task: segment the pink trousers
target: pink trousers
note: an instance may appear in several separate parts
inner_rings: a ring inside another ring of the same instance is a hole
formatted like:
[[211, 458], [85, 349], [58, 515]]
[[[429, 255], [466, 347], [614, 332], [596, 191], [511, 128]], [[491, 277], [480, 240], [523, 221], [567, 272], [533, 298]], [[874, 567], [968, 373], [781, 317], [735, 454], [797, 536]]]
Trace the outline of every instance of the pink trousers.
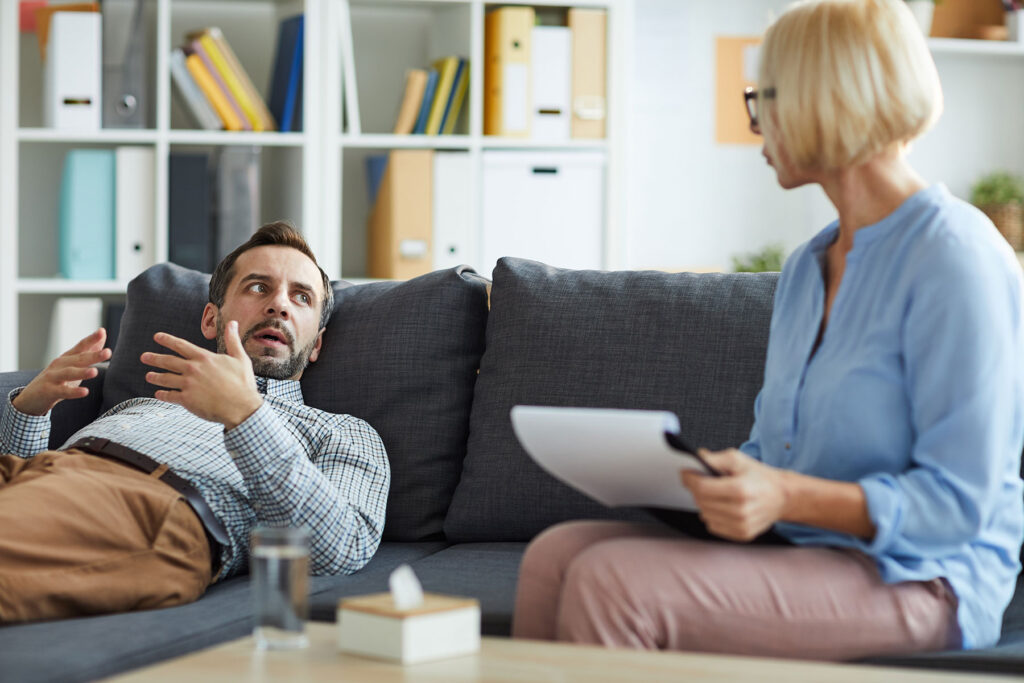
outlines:
[[959, 648], [960, 634], [956, 619], [957, 599], [944, 580], [884, 584], [872, 559], [856, 551], [816, 547], [756, 546], [693, 539], [666, 528], [621, 522], [585, 521], [562, 524], [545, 531], [532, 542], [525, 553], [520, 572], [513, 626], [513, 637], [577, 642], [628, 648], [663, 649], [823, 660], [844, 660], [876, 655]]

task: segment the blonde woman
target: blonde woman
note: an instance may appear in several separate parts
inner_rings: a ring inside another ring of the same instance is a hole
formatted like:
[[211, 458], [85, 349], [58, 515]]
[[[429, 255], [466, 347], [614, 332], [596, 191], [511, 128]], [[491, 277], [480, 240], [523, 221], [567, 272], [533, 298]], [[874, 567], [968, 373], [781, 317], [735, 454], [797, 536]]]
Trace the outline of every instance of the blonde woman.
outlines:
[[[939, 184], [929, 185], [906, 162], [907, 145], [932, 126], [943, 108], [939, 80], [922, 35], [901, 0], [819, 0], [794, 4], [767, 30], [757, 89], [746, 94], [752, 129], [764, 136], [764, 155], [784, 189], [818, 183], [835, 206], [839, 218], [788, 258], [776, 294], [763, 386], [754, 406], [755, 422], [749, 440], [737, 449], [703, 454], [723, 476], [682, 475], [709, 532], [725, 541], [699, 540], [666, 530], [618, 522], [574, 522], [549, 529], [532, 543], [523, 559], [514, 620], [514, 636], [596, 643], [621, 647], [660, 648], [838, 660], [893, 653], [992, 646], [999, 639], [1002, 614], [1012, 597], [1024, 530], [1020, 461], [1024, 430], [1024, 378], [1020, 266], [990, 222]], [[747, 543], [771, 530], [784, 541], [773, 545]]]

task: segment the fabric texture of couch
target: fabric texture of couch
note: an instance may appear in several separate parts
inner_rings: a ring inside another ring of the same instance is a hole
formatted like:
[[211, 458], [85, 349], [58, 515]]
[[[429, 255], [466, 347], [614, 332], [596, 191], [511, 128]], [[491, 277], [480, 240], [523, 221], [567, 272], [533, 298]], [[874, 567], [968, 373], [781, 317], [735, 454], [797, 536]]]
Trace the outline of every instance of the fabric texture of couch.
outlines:
[[[336, 303], [320, 359], [308, 368], [301, 383], [308, 404], [364, 418], [379, 431], [387, 449], [393, 474], [384, 541], [369, 565], [353, 575], [311, 579], [311, 618], [333, 621], [338, 598], [386, 590], [388, 573], [403, 562], [412, 565], [426, 590], [477, 597], [481, 602], [485, 635], [509, 634], [518, 566], [528, 540], [552, 523], [579, 518], [644, 519], [643, 512], [604, 508], [544, 474], [517, 445], [507, 413], [517, 403], [674, 410], [689, 440], [714, 448], [740, 444], [751, 427], [753, 401], [761, 382], [776, 274], [710, 275], [562, 270], [509, 257], [495, 267], [489, 312], [486, 280], [465, 268], [440, 271], [408, 281], [357, 285], [335, 282]], [[199, 602], [171, 609], [49, 622], [0, 626], [0, 679], [16, 681], [81, 681], [107, 676], [245, 635], [253, 625], [247, 575], [213, 586]], [[151, 394], [138, 354], [156, 347], [151, 335], [160, 329], [208, 346], [199, 334], [199, 317], [206, 300], [207, 276], [170, 265], [158, 265], [131, 282], [118, 344], [107, 370], [91, 381], [89, 398], [61, 403], [54, 411], [50, 445], [55, 447], [105, 409], [128, 397]], [[1006, 613], [1002, 642], [992, 649], [874, 660], [883, 664], [1011, 672], [1024, 670], [1024, 591], [1019, 580], [1017, 596]], [[34, 372], [0, 373], [0, 393], [28, 383]]]

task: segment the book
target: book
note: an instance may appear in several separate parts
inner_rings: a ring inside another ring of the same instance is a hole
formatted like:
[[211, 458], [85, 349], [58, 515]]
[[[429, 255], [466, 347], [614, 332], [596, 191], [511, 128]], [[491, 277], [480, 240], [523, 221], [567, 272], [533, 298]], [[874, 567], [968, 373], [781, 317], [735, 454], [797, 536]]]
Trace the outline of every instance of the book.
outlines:
[[43, 364], [47, 365], [59, 356], [70, 349], [83, 338], [98, 329], [102, 323], [103, 300], [97, 297], [58, 297], [52, 310], [49, 331]]
[[188, 39], [193, 41], [197, 40], [214, 66], [215, 70], [226, 85], [227, 91], [237, 103], [254, 131], [259, 132], [266, 130], [264, 123], [257, 111], [255, 102], [249, 97], [243, 84], [242, 78], [248, 78], [243, 74], [236, 71], [229, 60], [226, 53], [222, 48], [226, 45], [226, 41], [215, 41], [211, 28], [187, 35]]
[[225, 129], [231, 131], [243, 130], [242, 120], [235, 111], [230, 103], [199, 56], [194, 53], [186, 57], [185, 61], [187, 70], [222, 122]]
[[469, 654], [479, 650], [481, 619], [479, 602], [475, 599], [424, 593], [422, 601], [418, 606], [401, 609], [396, 606], [392, 594], [388, 592], [342, 599], [337, 608], [337, 648], [343, 652], [409, 664]]
[[186, 49], [186, 54], [199, 57], [207, 73], [214, 82], [216, 89], [231, 108], [238, 120], [243, 130], [249, 131], [253, 130], [250, 119], [246, 116], [239, 102], [235, 97], [221, 75], [209, 53], [199, 40], [195, 40]]
[[459, 58], [451, 55], [434, 62], [433, 67], [438, 71], [438, 81], [428, 117], [425, 131], [426, 135], [436, 135], [440, 133], [445, 110], [448, 105], [454, 84], [456, 72], [458, 68]]
[[441, 134], [452, 134], [456, 126], [464, 99], [468, 90], [469, 78], [469, 63], [467, 59], [460, 57], [452, 93], [445, 111], [441, 128]]
[[219, 130], [223, 128], [223, 123], [204, 94], [199, 87], [186, 66], [186, 56], [182, 48], [177, 48], [171, 53], [170, 66], [172, 81], [185, 104], [185, 109], [193, 119], [193, 123], [199, 128], [207, 130]]
[[190, 269], [210, 273], [214, 266], [210, 206], [210, 186], [207, 154], [172, 152], [169, 157], [168, 236], [169, 261]]
[[692, 496], [680, 482], [680, 472], [686, 468], [711, 475], [716, 474], [685, 441], [681, 434], [678, 417], [672, 412], [660, 411], [531, 406], [516, 405], [510, 410], [513, 429], [522, 446], [538, 465], [554, 477], [609, 507], [624, 506], [654, 507], [695, 512], [697, 508]]
[[413, 132], [415, 134], [425, 134], [427, 126], [427, 122], [435, 95], [438, 79], [438, 73], [436, 69], [431, 68], [427, 70], [427, 80]]
[[406, 72], [405, 89], [394, 128], [392, 134], [401, 135], [412, 134], [415, 128], [423, 99], [428, 79], [428, 71], [421, 69], [411, 69]]
[[300, 14], [281, 21], [278, 30], [278, 39], [270, 87], [269, 108], [281, 132], [302, 131], [301, 107], [303, 72], [304, 16]]
[[116, 250], [115, 269], [117, 279], [125, 283], [155, 263], [155, 152], [154, 147], [122, 146], [115, 149], [115, 234]]
[[[262, 97], [253, 84], [248, 74], [237, 57], [220, 28], [214, 26], [206, 29], [206, 33], [213, 41], [226, 62], [237, 78], [244, 92], [262, 125], [262, 130], [271, 131], [278, 129], [276, 121], [268, 109]], [[254, 125], [254, 130], [258, 129]]]
[[60, 189], [58, 212], [59, 238], [59, 266], [62, 277], [72, 279], [115, 279], [115, 155], [112, 149], [70, 149], [65, 157]]

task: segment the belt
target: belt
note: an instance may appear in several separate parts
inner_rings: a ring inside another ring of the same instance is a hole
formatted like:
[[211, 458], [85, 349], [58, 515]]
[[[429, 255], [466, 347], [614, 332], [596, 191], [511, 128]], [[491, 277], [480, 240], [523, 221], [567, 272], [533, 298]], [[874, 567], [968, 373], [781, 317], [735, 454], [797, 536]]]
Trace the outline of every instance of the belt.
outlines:
[[[230, 546], [228, 534], [209, 506], [192, 484], [166, 468], [157, 478], [181, 494], [192, 508], [201, 521], [210, 544], [211, 559], [214, 566], [219, 565], [219, 545]], [[150, 457], [104, 438], [86, 437], [71, 444], [68, 448], [79, 449], [95, 455], [105, 456], [132, 466], [148, 474], [163, 466]]]

